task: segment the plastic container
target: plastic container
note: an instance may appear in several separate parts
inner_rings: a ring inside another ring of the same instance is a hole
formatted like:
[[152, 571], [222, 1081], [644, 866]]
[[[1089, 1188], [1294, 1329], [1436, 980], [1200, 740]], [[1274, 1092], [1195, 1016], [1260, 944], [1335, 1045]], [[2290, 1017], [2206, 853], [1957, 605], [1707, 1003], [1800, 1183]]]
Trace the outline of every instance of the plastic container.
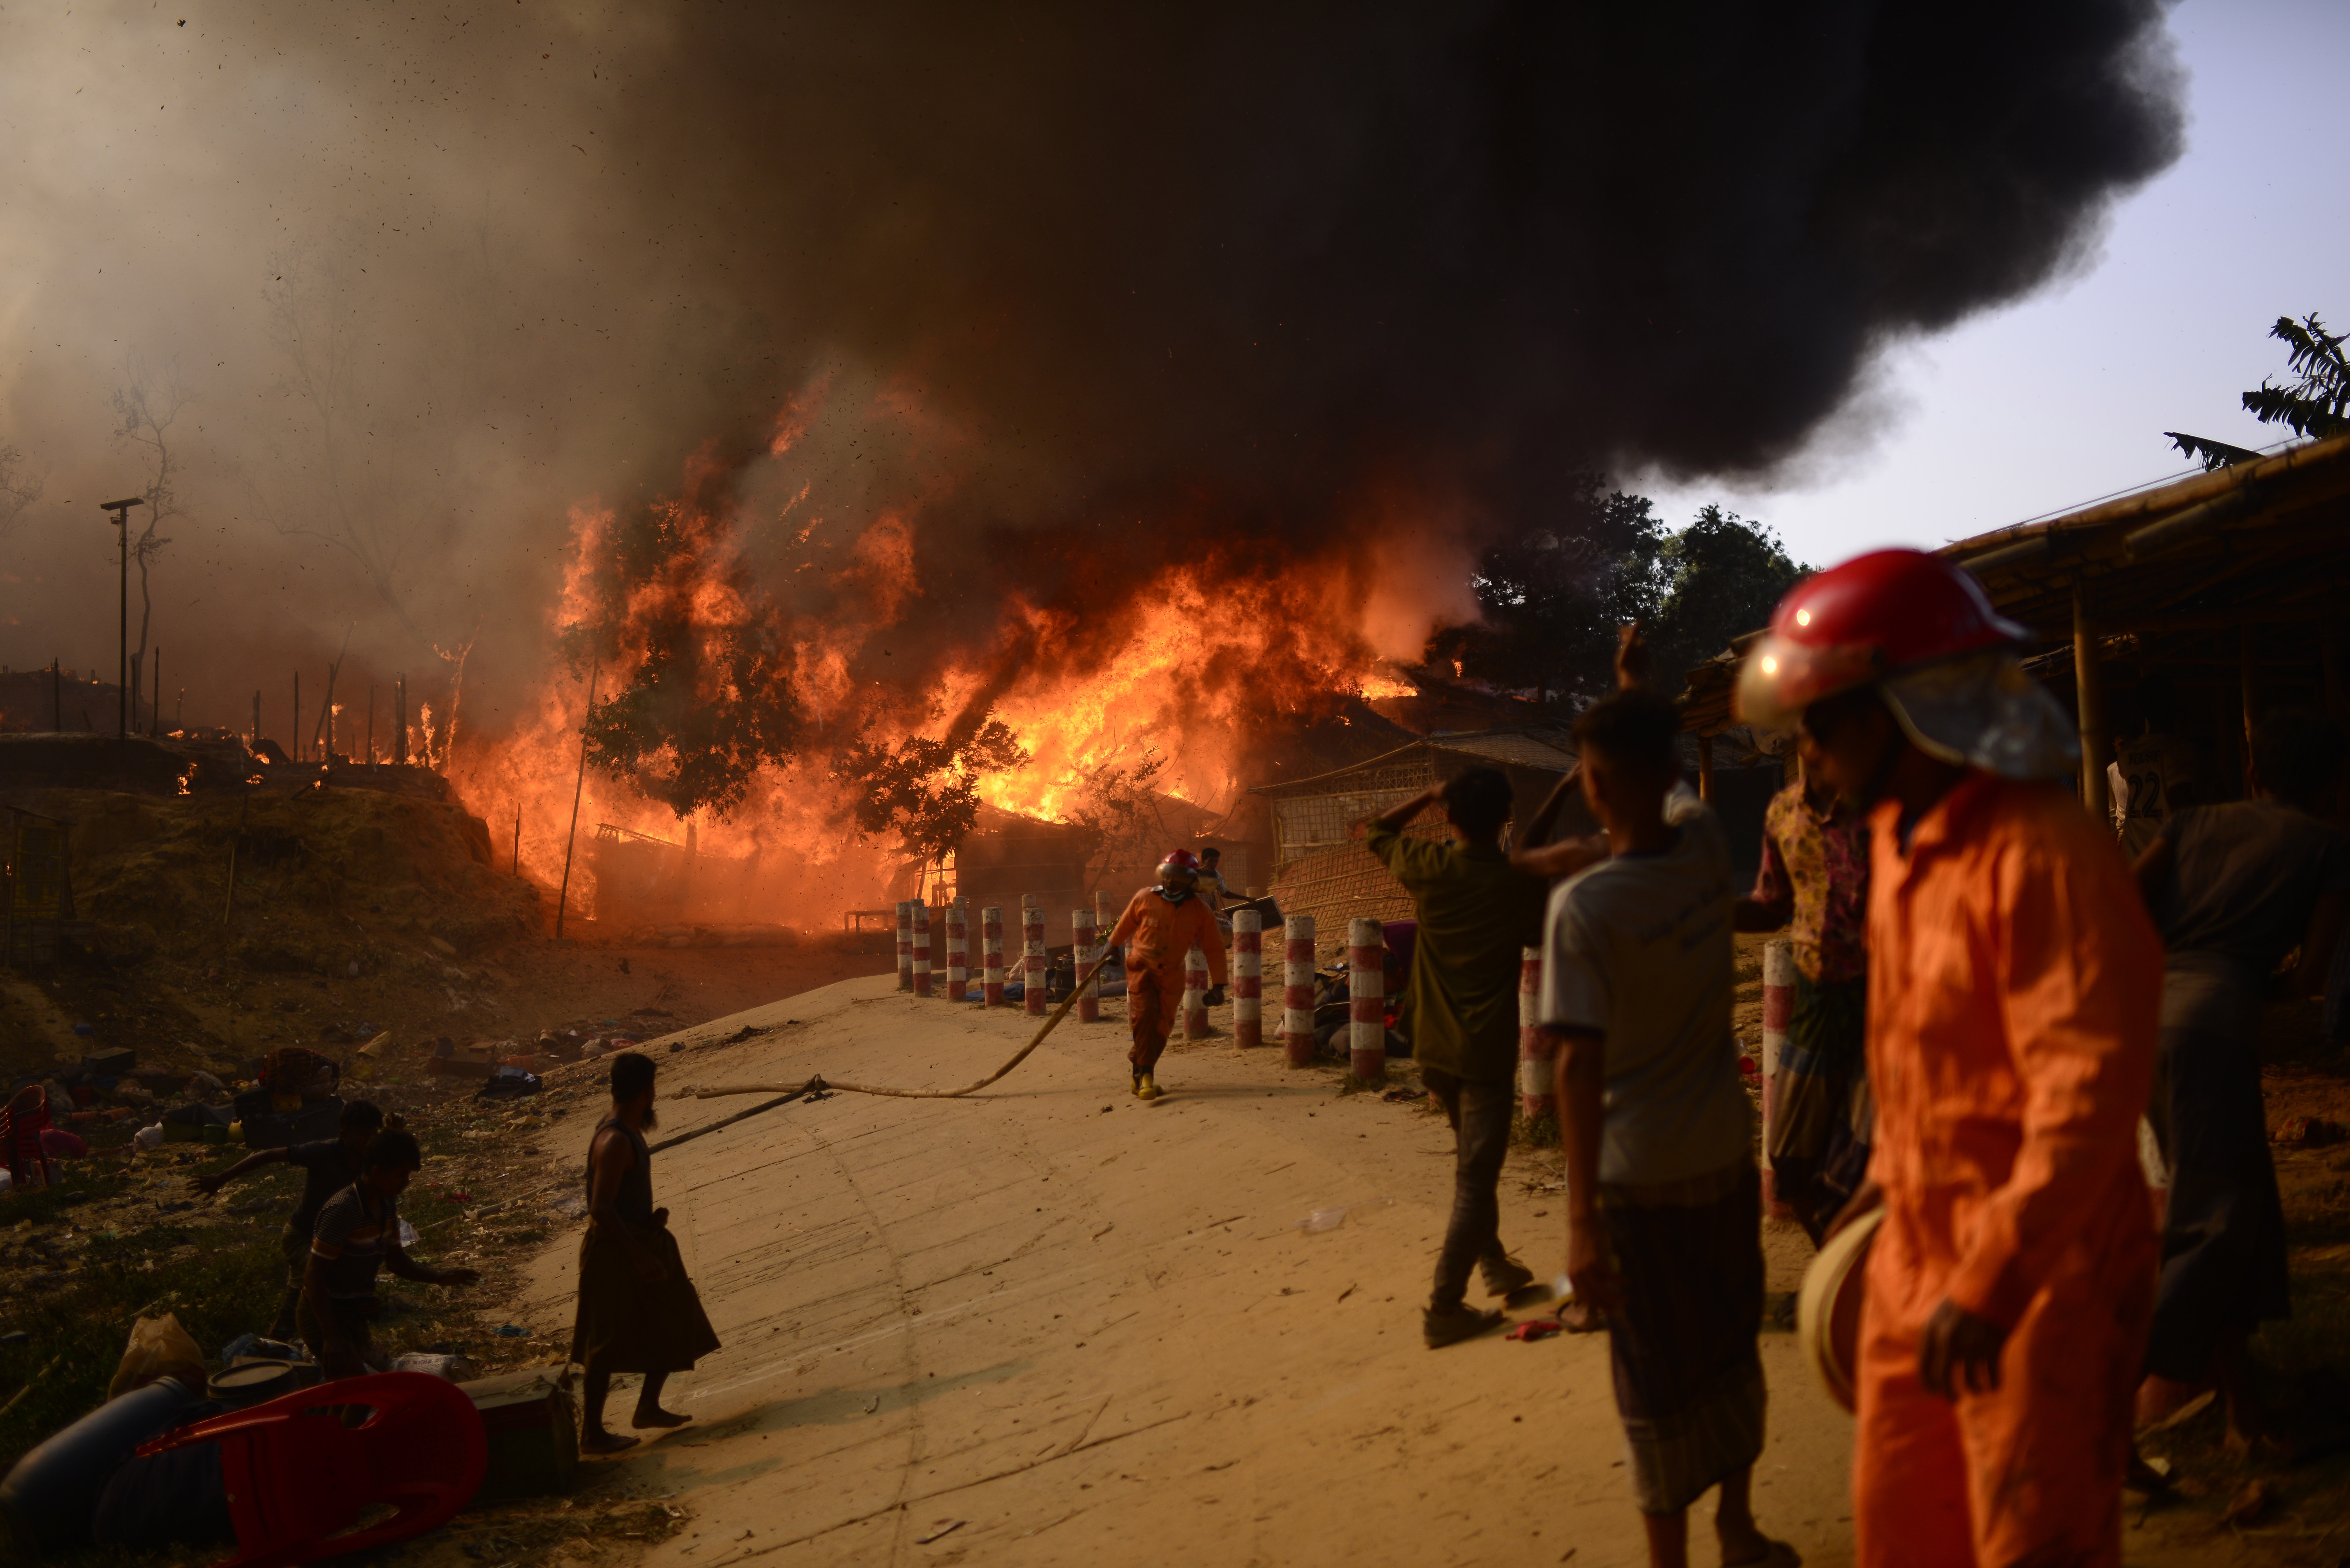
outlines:
[[256, 1358], [244, 1360], [208, 1379], [209, 1397], [234, 1408], [244, 1408], [290, 1393], [303, 1386], [297, 1366], [291, 1361]]
[[101, 1492], [115, 1472], [130, 1460], [140, 1445], [171, 1428], [184, 1412], [205, 1397], [166, 1376], [104, 1404], [26, 1453], [0, 1482], [0, 1505], [21, 1535], [49, 1553], [90, 1544], [90, 1524]]

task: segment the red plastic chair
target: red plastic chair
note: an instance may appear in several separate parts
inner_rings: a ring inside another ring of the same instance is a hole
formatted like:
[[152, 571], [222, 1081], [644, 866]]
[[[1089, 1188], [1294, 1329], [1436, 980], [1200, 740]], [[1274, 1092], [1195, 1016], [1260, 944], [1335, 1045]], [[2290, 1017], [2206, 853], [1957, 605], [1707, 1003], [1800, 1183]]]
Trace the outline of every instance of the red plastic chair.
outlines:
[[[43, 1145], [41, 1133], [52, 1126], [46, 1089], [36, 1083], [18, 1091], [0, 1113], [0, 1157], [9, 1170], [13, 1190], [50, 1184], [57, 1180], [56, 1162]], [[37, 1172], [39, 1179], [28, 1183], [27, 1170]]]
[[[222, 1568], [284, 1568], [413, 1537], [443, 1523], [471, 1501], [487, 1471], [487, 1447], [483, 1422], [471, 1398], [459, 1386], [427, 1374], [395, 1372], [331, 1381], [167, 1434], [137, 1450], [142, 1457], [193, 1443], [215, 1442], [241, 1552]], [[385, 1503], [397, 1507], [394, 1516], [356, 1530], [366, 1509]], [[347, 1427], [345, 1411], [363, 1406], [366, 1418]]]

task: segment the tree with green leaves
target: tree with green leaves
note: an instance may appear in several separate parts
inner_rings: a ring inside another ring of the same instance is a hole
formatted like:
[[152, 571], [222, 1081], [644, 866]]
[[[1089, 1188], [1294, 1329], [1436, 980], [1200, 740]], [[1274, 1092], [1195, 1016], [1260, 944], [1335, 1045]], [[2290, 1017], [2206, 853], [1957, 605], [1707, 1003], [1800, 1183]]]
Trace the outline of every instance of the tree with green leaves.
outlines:
[[1478, 624], [1442, 631], [1430, 646], [1433, 657], [1460, 663], [1461, 674], [1505, 691], [1527, 693], [1539, 702], [1572, 702], [1601, 694], [1612, 685], [1616, 625], [1653, 616], [1658, 607], [1656, 565], [1665, 535], [1648, 498], [1607, 490], [1599, 475], [1586, 472], [1571, 479], [1555, 514], [1517, 538], [1492, 546], [1481, 558], [1471, 583], [1483, 613]]
[[959, 849], [977, 824], [979, 782], [987, 775], [1016, 769], [1031, 760], [1007, 724], [992, 717], [954, 729], [943, 739], [911, 736], [890, 747], [860, 740], [834, 757], [832, 776], [857, 793], [851, 815], [860, 834], [867, 836], [894, 833], [907, 854], [936, 867]]
[[1727, 648], [1734, 638], [1764, 626], [1785, 591], [1813, 569], [1792, 561], [1773, 531], [1709, 504], [1686, 528], [1668, 537], [1658, 551], [1658, 571], [1663, 598], [1648, 629], [1656, 681], [1668, 692], [1679, 691], [1684, 672]]
[[[2300, 321], [2280, 316], [2269, 335], [2289, 346], [2288, 367], [2293, 379], [2283, 385], [2265, 377], [2260, 387], [2241, 393], [2241, 406], [2264, 424], [2281, 424], [2305, 440], [2350, 432], [2350, 358], [2344, 355], [2345, 336], [2328, 333], [2318, 315], [2313, 312]], [[2259, 452], [2176, 431], [2165, 433], [2184, 455], [2200, 462], [2208, 472], [2260, 458]]]

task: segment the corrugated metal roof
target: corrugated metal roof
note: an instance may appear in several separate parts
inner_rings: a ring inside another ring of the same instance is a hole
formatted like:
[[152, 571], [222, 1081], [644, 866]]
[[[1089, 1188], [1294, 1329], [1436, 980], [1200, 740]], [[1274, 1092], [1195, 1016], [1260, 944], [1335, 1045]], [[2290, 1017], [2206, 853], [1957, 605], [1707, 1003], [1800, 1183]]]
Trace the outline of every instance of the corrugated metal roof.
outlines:
[[1540, 738], [1530, 732], [1499, 731], [1454, 734], [1432, 734], [1426, 743], [1433, 748], [1474, 755], [1503, 764], [1563, 774], [1576, 764], [1577, 753], [1553, 739]]
[[1546, 727], [1540, 730], [1503, 730], [1440, 733], [1344, 768], [1306, 778], [1254, 786], [1248, 792], [1278, 800], [1399, 786], [1401, 771], [1411, 773], [1414, 789], [1427, 783], [1426, 770], [1436, 763], [1431, 753], [1474, 756], [1506, 766], [1561, 774], [1575, 766], [1577, 754], [1563, 744], [1566, 732]]

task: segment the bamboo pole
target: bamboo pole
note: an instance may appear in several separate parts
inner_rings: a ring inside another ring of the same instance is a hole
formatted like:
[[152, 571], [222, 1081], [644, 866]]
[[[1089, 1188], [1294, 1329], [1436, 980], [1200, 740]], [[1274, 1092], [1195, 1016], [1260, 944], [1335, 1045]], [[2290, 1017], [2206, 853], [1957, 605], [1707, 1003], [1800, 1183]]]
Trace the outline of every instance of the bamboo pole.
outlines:
[[567, 835], [565, 865], [559, 894], [556, 937], [561, 939], [567, 906], [567, 886], [573, 860], [577, 825], [584, 781], [588, 744], [587, 723], [592, 716], [597, 681], [600, 668], [598, 659], [591, 659], [591, 671], [586, 711], [583, 715], [582, 734], [578, 768], [575, 782], [575, 796]]
[[2106, 766], [2111, 759], [2111, 744], [2106, 724], [2097, 639], [2092, 623], [2085, 587], [2076, 579], [2073, 590], [2074, 660], [2078, 722], [2081, 738], [2081, 799], [2094, 819], [2103, 825], [2110, 819], [2110, 809]]

